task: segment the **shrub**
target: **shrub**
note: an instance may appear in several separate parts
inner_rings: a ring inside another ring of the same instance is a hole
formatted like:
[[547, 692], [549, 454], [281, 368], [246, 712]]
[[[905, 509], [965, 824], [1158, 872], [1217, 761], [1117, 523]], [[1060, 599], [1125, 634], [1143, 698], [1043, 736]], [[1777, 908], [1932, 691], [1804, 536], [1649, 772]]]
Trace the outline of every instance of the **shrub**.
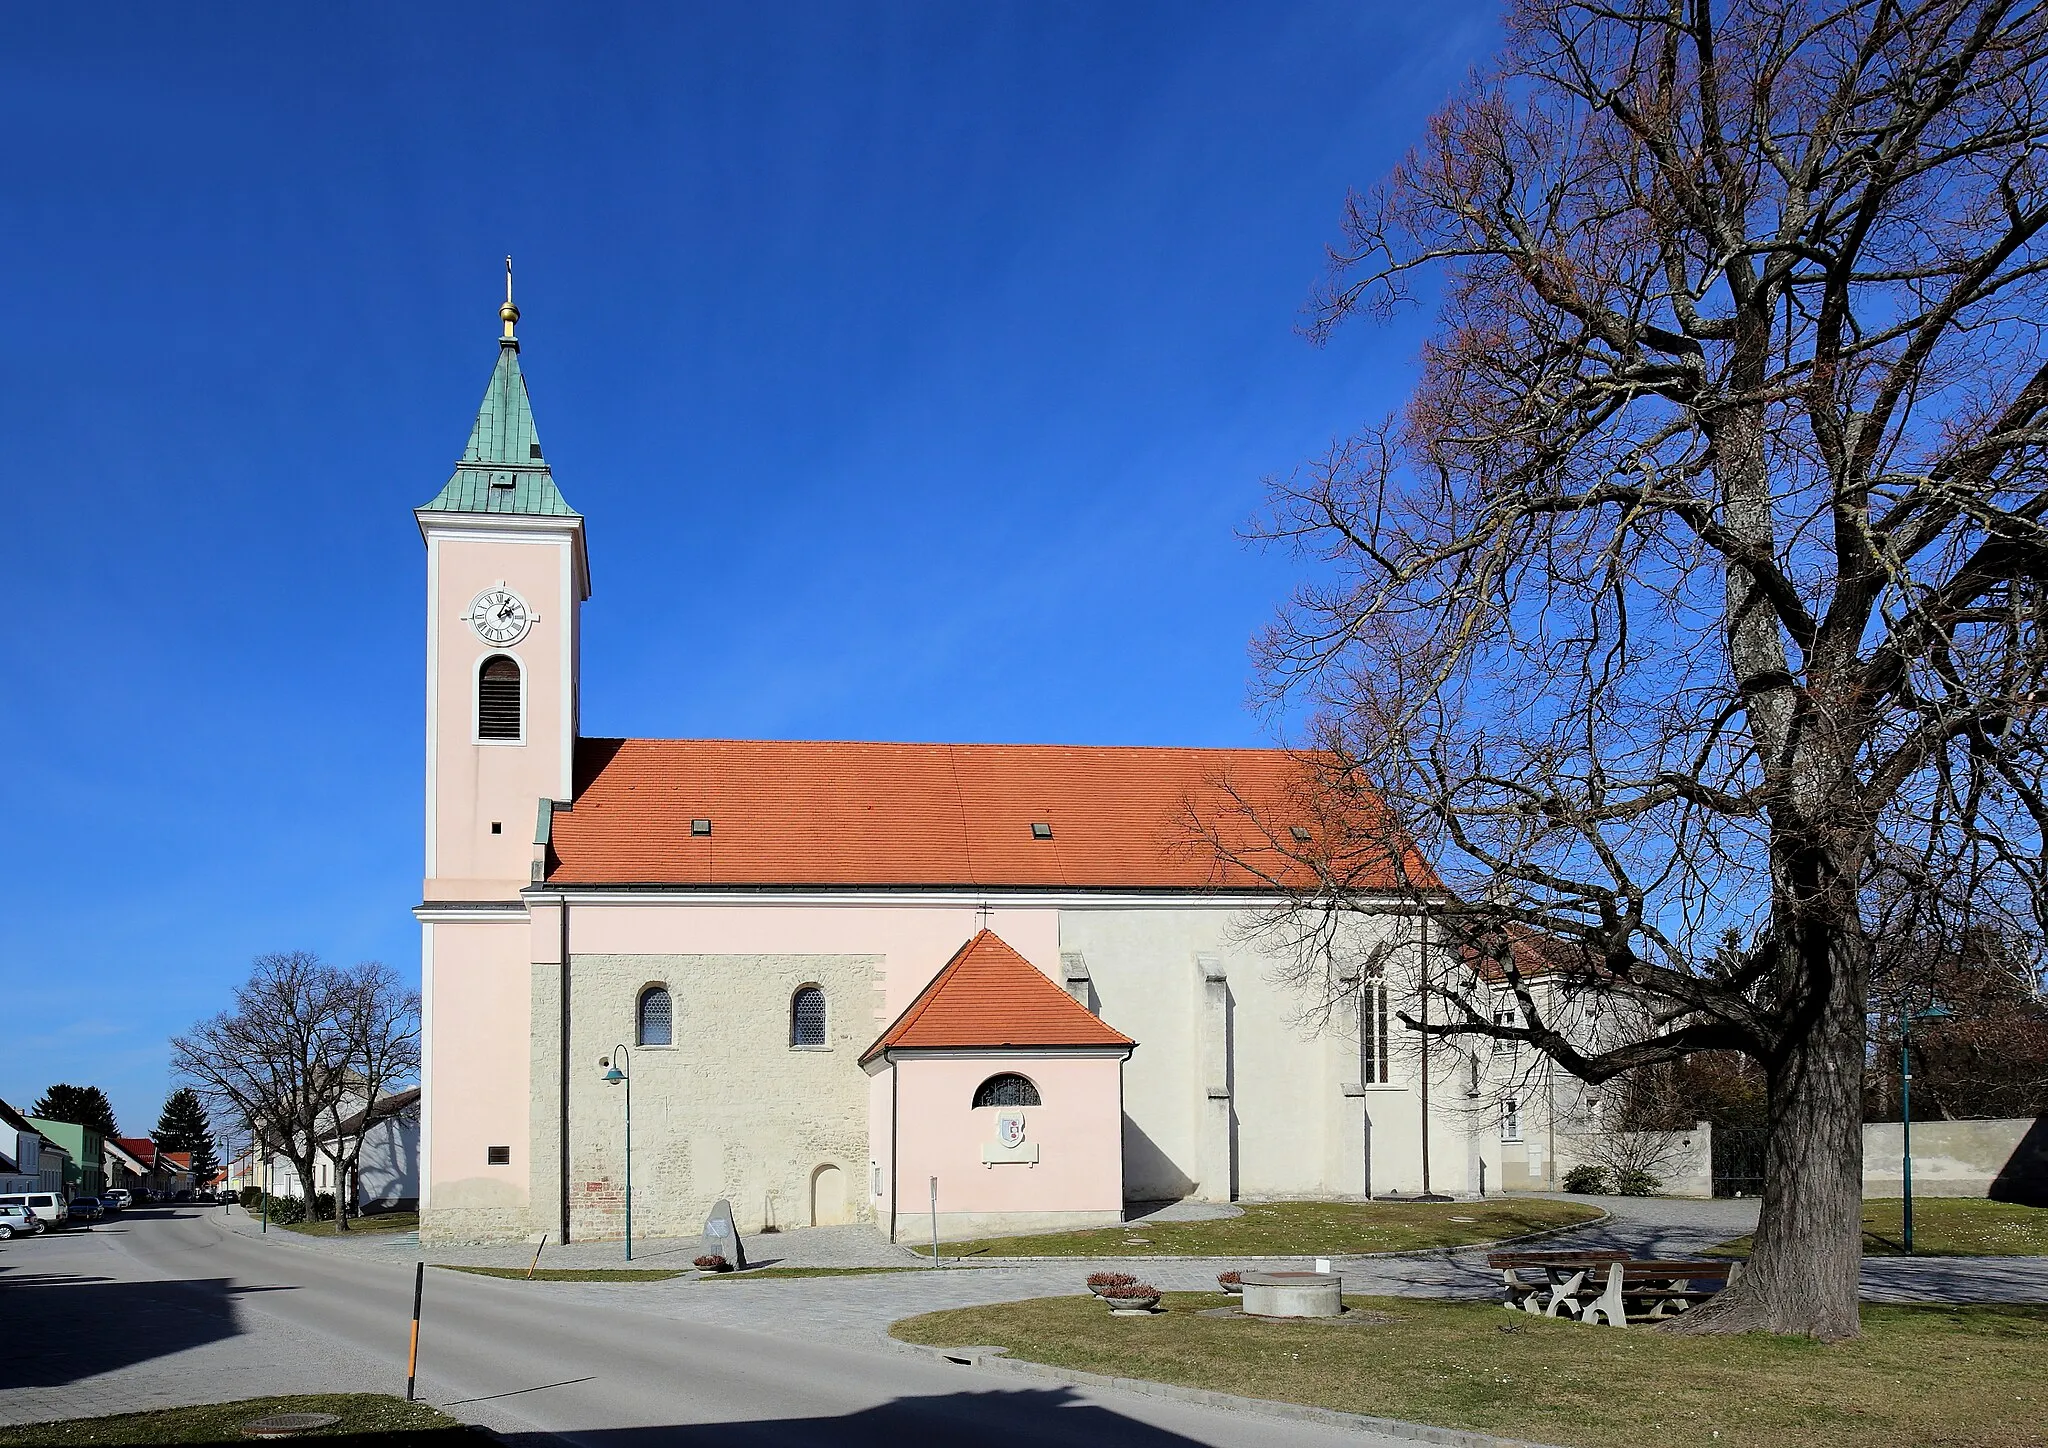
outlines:
[[271, 1197], [268, 1204], [268, 1217], [281, 1225], [293, 1225], [303, 1222], [306, 1217], [306, 1204], [302, 1199], [295, 1197]]
[[1137, 1281], [1132, 1275], [1126, 1273], [1110, 1272], [1098, 1272], [1089, 1275], [1085, 1280], [1088, 1287], [1093, 1291], [1100, 1292], [1109, 1289], [1120, 1288]]
[[257, 1211], [261, 1205], [263, 1194], [260, 1188], [253, 1186], [246, 1186], [240, 1190], [238, 1198], [240, 1204], [244, 1210], [252, 1212]]
[[1663, 1184], [1662, 1179], [1647, 1171], [1639, 1169], [1626, 1169], [1616, 1173], [1615, 1189], [1619, 1194], [1631, 1196], [1650, 1196], [1659, 1192]]
[[1241, 1271], [1232, 1270], [1218, 1274], [1217, 1280], [1219, 1284], [1227, 1288], [1233, 1286], [1241, 1285]]
[[1609, 1190], [1606, 1169], [1592, 1164], [1581, 1164], [1569, 1169], [1563, 1180], [1563, 1191], [1576, 1194], [1606, 1194]]
[[1104, 1295], [1122, 1299], [1156, 1298], [1161, 1295], [1160, 1290], [1153, 1286], [1140, 1282], [1132, 1281], [1110, 1291]]
[[311, 1208], [312, 1213], [318, 1221], [333, 1221], [335, 1213], [335, 1195], [331, 1192], [318, 1192], [314, 1198]]
[[693, 1265], [707, 1272], [724, 1272], [730, 1270], [730, 1263], [720, 1254], [708, 1254], [694, 1259]]

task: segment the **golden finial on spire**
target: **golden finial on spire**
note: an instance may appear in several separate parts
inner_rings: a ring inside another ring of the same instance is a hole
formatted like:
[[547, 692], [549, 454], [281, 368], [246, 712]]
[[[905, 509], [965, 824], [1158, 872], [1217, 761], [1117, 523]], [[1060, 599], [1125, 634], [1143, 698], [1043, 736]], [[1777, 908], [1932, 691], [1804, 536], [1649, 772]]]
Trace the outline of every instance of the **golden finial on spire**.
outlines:
[[501, 345], [517, 345], [514, 327], [521, 313], [513, 300], [512, 256], [505, 257], [506, 285], [506, 299], [500, 310], [500, 315], [503, 322], [503, 332], [501, 338]]

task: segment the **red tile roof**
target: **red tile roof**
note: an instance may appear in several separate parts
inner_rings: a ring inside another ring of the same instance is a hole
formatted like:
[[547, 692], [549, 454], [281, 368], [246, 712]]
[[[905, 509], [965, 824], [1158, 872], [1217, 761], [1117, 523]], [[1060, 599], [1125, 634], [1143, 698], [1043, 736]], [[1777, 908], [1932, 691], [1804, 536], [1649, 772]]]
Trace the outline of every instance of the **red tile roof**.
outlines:
[[[1320, 837], [1332, 792], [1313, 789], [1302, 758], [1281, 750], [695, 740], [579, 740], [575, 806], [553, 818], [551, 883], [764, 886], [963, 886], [1164, 889], [1272, 889], [1274, 879], [1306, 884], [1310, 873], [1288, 857], [1309, 848], [1295, 842], [1294, 824]], [[1362, 872], [1354, 863], [1350, 882], [1367, 889], [1396, 883], [1376, 844]], [[1235, 859], [1225, 864], [1195, 826], [1196, 819], [1217, 830]], [[1376, 800], [1350, 790], [1346, 809], [1365, 797], [1375, 817], [1363, 834], [1384, 837]], [[692, 835], [691, 821], [710, 819], [710, 835]], [[1034, 838], [1033, 824], [1050, 826], [1050, 838]]]
[[860, 1059], [863, 1065], [888, 1049], [1096, 1046], [1133, 1046], [1137, 1043], [1096, 1017], [994, 933], [985, 928], [969, 940]]
[[113, 1138], [121, 1148], [142, 1163], [146, 1169], [154, 1166], [158, 1147], [152, 1138], [125, 1138], [117, 1137]]

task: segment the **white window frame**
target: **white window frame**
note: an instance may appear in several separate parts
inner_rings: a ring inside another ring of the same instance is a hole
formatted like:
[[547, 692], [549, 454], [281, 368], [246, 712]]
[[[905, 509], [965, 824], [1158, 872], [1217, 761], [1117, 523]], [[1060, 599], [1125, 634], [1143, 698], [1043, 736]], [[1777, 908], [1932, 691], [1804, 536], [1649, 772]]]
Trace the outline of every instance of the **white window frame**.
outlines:
[[[831, 1051], [831, 1019], [830, 1000], [821, 983], [813, 981], [801, 984], [792, 991], [789, 1000], [787, 1027], [788, 1049], [806, 1052]], [[798, 998], [806, 991], [817, 991], [823, 1010], [822, 1039], [816, 1043], [797, 1043], [796, 1038], [796, 1008]]]
[[1378, 965], [1361, 970], [1359, 986], [1358, 1024], [1361, 1034], [1360, 1065], [1363, 1087], [1388, 1085], [1391, 1081], [1391, 1004], [1384, 969]]
[[[634, 1037], [635, 1049], [660, 1050], [674, 1049], [678, 1033], [676, 995], [671, 985], [661, 981], [652, 981], [642, 985], [634, 996], [634, 1015], [631, 1033]], [[669, 1042], [653, 1043], [643, 1040], [644, 1008], [648, 997], [656, 991], [664, 992], [669, 1002]]]
[[[487, 747], [523, 747], [528, 741], [528, 726], [529, 690], [527, 686], [529, 671], [521, 657], [509, 649], [493, 649], [481, 655], [475, 660], [472, 670], [471, 720], [473, 744]], [[481, 673], [486, 664], [498, 658], [509, 659], [519, 671], [519, 716], [517, 737], [510, 739], [485, 738], [481, 734]]]

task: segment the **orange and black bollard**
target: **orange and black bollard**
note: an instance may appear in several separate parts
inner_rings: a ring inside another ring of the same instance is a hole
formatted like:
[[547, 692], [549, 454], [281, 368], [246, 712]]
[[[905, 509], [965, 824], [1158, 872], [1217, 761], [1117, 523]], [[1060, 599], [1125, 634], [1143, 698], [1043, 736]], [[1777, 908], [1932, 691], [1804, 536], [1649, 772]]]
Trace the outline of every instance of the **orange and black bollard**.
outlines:
[[408, 1375], [406, 1398], [408, 1402], [414, 1401], [419, 1339], [419, 1329], [423, 1288], [424, 1266], [423, 1261], [416, 1264], [415, 1289], [412, 1312], [410, 1344], [408, 1360]]

